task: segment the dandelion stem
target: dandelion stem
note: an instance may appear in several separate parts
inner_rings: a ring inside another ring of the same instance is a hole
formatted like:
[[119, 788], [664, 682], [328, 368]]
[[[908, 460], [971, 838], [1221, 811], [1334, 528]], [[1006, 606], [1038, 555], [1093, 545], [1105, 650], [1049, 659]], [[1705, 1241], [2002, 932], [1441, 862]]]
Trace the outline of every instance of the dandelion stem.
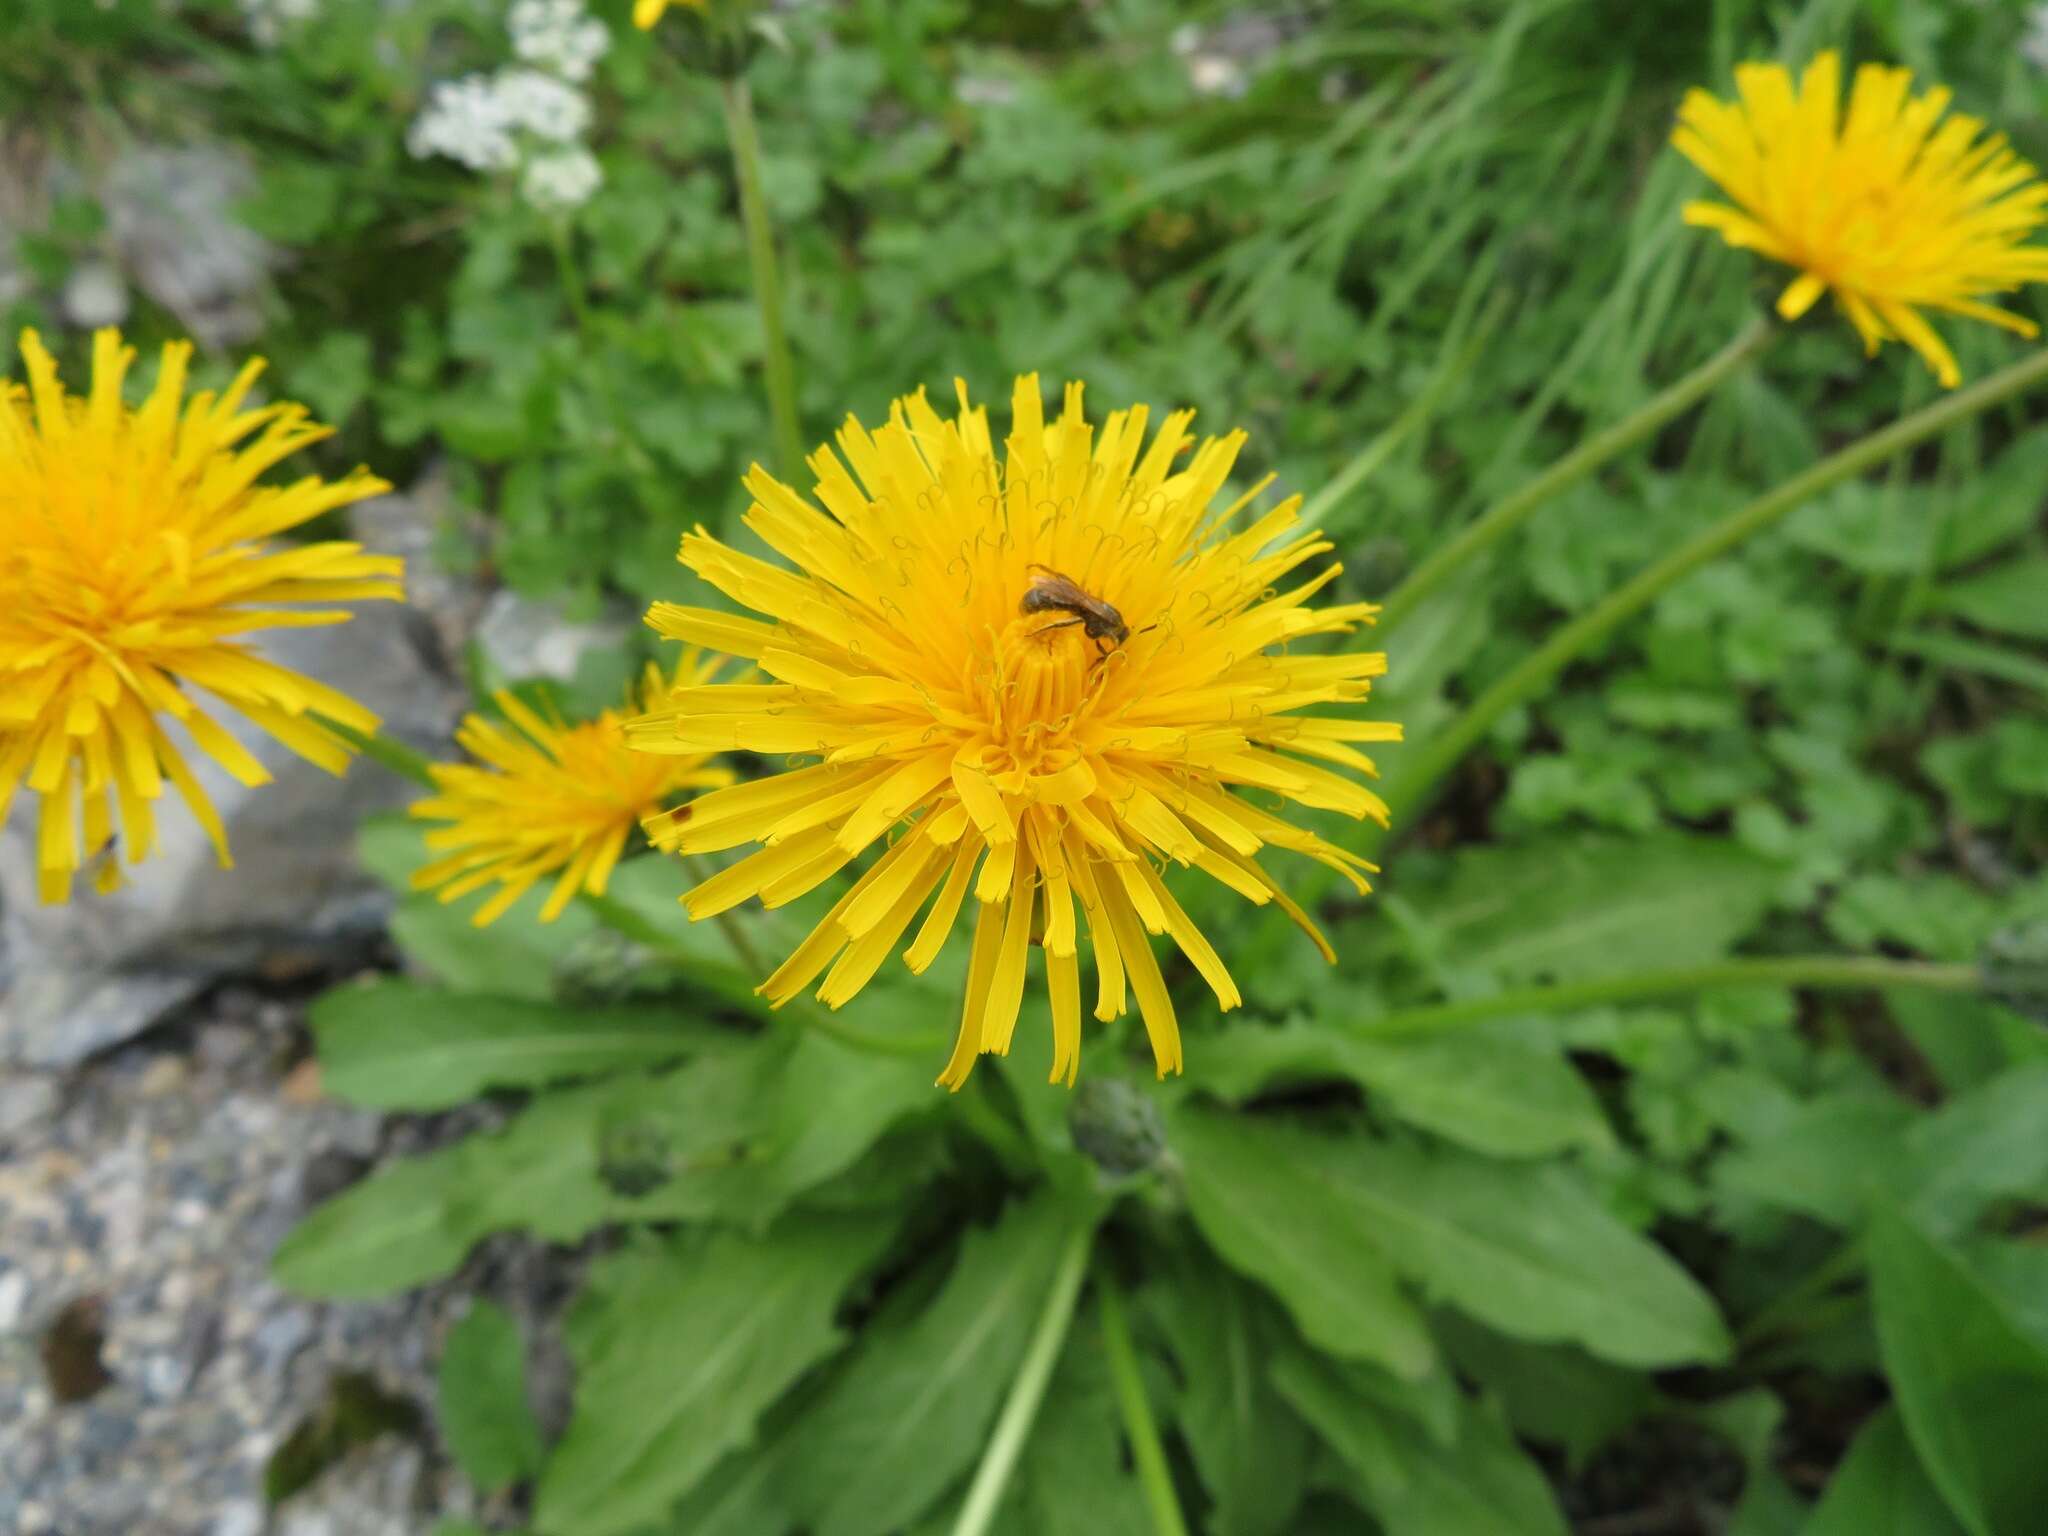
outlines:
[[1767, 317], [1759, 316], [1723, 349], [1622, 420], [1589, 437], [1561, 459], [1495, 503], [1426, 558], [1387, 599], [1377, 625], [1383, 635], [1439, 589], [1468, 562], [1521, 525], [1538, 507], [1576, 484], [1622, 452], [1642, 441], [1716, 387], [1726, 376], [1765, 348], [1779, 333], [1779, 327]]
[[1515, 988], [1489, 996], [1402, 1010], [1346, 1026], [1348, 1032], [1368, 1039], [1407, 1038], [1439, 1034], [1504, 1016], [1557, 1012], [1604, 1004], [1623, 1003], [1729, 987], [1773, 986], [1819, 990], [1910, 988], [1951, 992], [1975, 992], [1983, 986], [1977, 968], [1966, 964], [1939, 964], [1868, 957], [1806, 956], [1732, 959], [1705, 965], [1655, 970], [1572, 983]]
[[781, 475], [792, 480], [803, 470], [803, 449], [795, 395], [794, 375], [784, 318], [781, 278], [761, 181], [759, 141], [749, 88], [743, 76], [721, 81], [722, 99], [732, 153], [756, 299], [762, 322], [766, 354], [764, 368]]
[[1686, 541], [1562, 627], [1485, 692], [1404, 767], [1386, 797], [1396, 816], [1416, 810], [1434, 791], [1440, 781], [1505, 713], [1534, 697], [1571, 662], [1682, 579], [1836, 483], [1874, 468], [1950, 427], [2048, 380], [2048, 348], [2041, 348], [2026, 359], [1890, 424], [1815, 464]]
[[1077, 1219], [1063, 1249], [1038, 1323], [1016, 1375], [953, 1528], [954, 1536], [983, 1536], [993, 1520], [1033, 1424], [1072, 1321], [1093, 1241], [1095, 1222], [1091, 1214]]
[[1158, 1430], [1144, 1386], [1119, 1287], [1108, 1273], [1097, 1271], [1097, 1303], [1104, 1346], [1133, 1460], [1151, 1514], [1155, 1536], [1188, 1536]]
[[427, 757], [384, 733], [366, 734], [321, 715], [321, 723], [354, 750], [391, 771], [430, 789], [437, 788]]

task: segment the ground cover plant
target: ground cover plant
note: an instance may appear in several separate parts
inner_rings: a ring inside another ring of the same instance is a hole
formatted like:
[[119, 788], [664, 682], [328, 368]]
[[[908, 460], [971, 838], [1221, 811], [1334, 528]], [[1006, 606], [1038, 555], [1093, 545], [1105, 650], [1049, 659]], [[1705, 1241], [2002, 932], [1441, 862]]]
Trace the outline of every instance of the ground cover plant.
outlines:
[[[275, 1255], [280, 1283], [320, 1297], [372, 1297], [446, 1276], [496, 1233], [588, 1252], [582, 1292], [558, 1323], [576, 1375], [566, 1424], [534, 1421], [517, 1326], [482, 1303], [448, 1342], [435, 1425], [507, 1531], [860, 1534], [931, 1531], [2029, 1533], [2048, 1497], [2034, 1443], [2048, 1418], [2048, 1044], [2048, 619], [2048, 352], [1942, 299], [2043, 314], [2031, 192], [1947, 245], [1971, 203], [1909, 180], [1939, 105], [1896, 163], [1807, 149], [1808, 180], [1777, 204], [1729, 167], [1737, 66], [1776, 59], [1814, 102], [1935, 86], [2036, 165], [2048, 154], [2040, 19], [2019, 6], [1499, 3], [1235, 7], [1118, 0], [745, 5], [28, 3], [0, 66], [10, 119], [87, 167], [125, 134], [210, 135], [240, 146], [252, 178], [230, 214], [276, 249], [251, 334], [193, 358], [191, 389], [226, 387], [247, 349], [335, 435], [254, 421], [320, 476], [216, 535], [225, 546], [311, 524], [289, 592], [250, 577], [247, 602], [380, 598], [391, 569], [325, 535], [366, 481], [447, 477], [446, 557], [575, 616], [626, 603], [650, 625], [564, 682], [503, 676], [472, 656], [477, 709], [442, 763], [412, 758], [335, 700], [155, 648], [148, 663], [337, 758], [422, 779], [419, 813], [365, 825], [360, 856], [391, 887], [402, 972], [337, 987], [312, 1014], [325, 1091], [402, 1115], [493, 1101], [497, 1127], [379, 1170], [306, 1219]], [[126, 784], [117, 690], [0, 625], [0, 785], [60, 829], [37, 846], [53, 900], [146, 840], [121, 792], [48, 819], [77, 786]], [[36, 415], [54, 369], [83, 397], [116, 355], [75, 323], [74, 275], [112, 239], [90, 192], [53, 177], [18, 245], [9, 320], [38, 328], [0, 447], [19, 551], [112, 453]], [[1129, 686], [1111, 733], [1041, 760], [1044, 696]], [[200, 479], [193, 547], [147, 540], [151, 592], [218, 607]], [[161, 299], [128, 316], [145, 442], [160, 344], [194, 328]], [[1831, 175], [1885, 196], [1879, 236], [1810, 215]], [[901, 568], [906, 595], [852, 634], [819, 614]], [[966, 726], [930, 703], [980, 646], [994, 669]], [[1060, 590], [1091, 527], [1115, 624]], [[1977, 289], [1898, 287], [1916, 232]], [[923, 689], [872, 685], [897, 648], [940, 667]], [[1185, 528], [1125, 539], [1129, 509], [1166, 506]], [[26, 557], [0, 569], [0, 595], [45, 601]], [[964, 764], [943, 728], [1012, 753]], [[1344, 732], [1270, 734], [1308, 709]]]

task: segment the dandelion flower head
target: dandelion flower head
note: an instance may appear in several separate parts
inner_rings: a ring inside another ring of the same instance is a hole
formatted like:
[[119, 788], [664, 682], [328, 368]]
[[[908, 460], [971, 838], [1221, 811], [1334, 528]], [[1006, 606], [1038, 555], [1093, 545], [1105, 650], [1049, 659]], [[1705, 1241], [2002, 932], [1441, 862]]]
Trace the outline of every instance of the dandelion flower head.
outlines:
[[[118, 828], [130, 863], [145, 859], [156, 846], [155, 808], [167, 782], [176, 788], [228, 866], [225, 829], [179, 744], [187, 740], [246, 786], [270, 777], [260, 762], [215, 717], [220, 708], [237, 712], [308, 760], [337, 773], [346, 767], [348, 747], [320, 718], [368, 734], [378, 718], [336, 690], [265, 660], [244, 638], [266, 627], [336, 625], [352, 617], [338, 602], [400, 598], [401, 563], [347, 542], [278, 543], [279, 535], [390, 487], [361, 469], [333, 482], [309, 474], [286, 485], [259, 482], [266, 470], [329, 433], [296, 404], [249, 405], [260, 362], [250, 362], [223, 392], [184, 393], [191, 346], [166, 345], [153, 388], [139, 407], [126, 405], [122, 389], [134, 355], [111, 329], [94, 336], [92, 387], [83, 398], [65, 392], [52, 357], [33, 331], [21, 339], [27, 387], [0, 381], [0, 822], [23, 787], [41, 802], [37, 857], [41, 899], [66, 901], [76, 874], [108, 849]], [[100, 889], [119, 884], [112, 858], [98, 862]]]
[[1326, 942], [1257, 858], [1269, 846], [1317, 859], [1366, 891], [1367, 861], [1276, 814], [1281, 801], [1385, 821], [1382, 801], [1343, 771], [1374, 772], [1354, 743], [1398, 739], [1398, 726], [1310, 710], [1364, 700], [1385, 656], [1303, 645], [1370, 620], [1373, 604], [1310, 605], [1339, 571], [1331, 564], [1283, 592], [1276, 585], [1332, 546], [1296, 529], [1298, 497], [1236, 526], [1265, 483], [1225, 505], [1222, 494], [1244, 434], [1194, 442], [1189, 411], [1169, 414], [1148, 443], [1146, 408], [1114, 412], [1096, 429], [1072, 384], [1057, 419], [1045, 420], [1037, 377], [1019, 378], [1001, 458], [982, 407], [943, 419], [921, 393], [896, 401], [886, 425], [871, 433], [853, 420], [811, 460], [821, 510], [756, 466], [747, 525], [796, 570], [738, 552], [700, 530], [682, 540], [682, 563], [756, 617], [657, 603], [648, 620], [661, 634], [751, 659], [769, 680], [688, 688], [628, 731], [636, 747], [675, 754], [740, 749], [809, 761], [699, 799], [682, 823], [655, 831], [683, 853], [759, 846], [684, 898], [695, 919], [758, 897], [771, 908], [803, 896], [877, 844], [883, 850], [760, 990], [779, 1006], [823, 977], [816, 995], [835, 1009], [857, 994], [924, 911], [903, 958], [915, 973], [930, 966], [971, 894], [973, 941], [958, 1043], [939, 1081], [957, 1089], [982, 1051], [1007, 1052], [1025, 991], [1028, 949], [1042, 945], [1053, 1021], [1053, 1079], [1073, 1082], [1081, 1046], [1079, 955], [1084, 926], [1093, 951], [1096, 1019], [1116, 1019], [1134, 992], [1160, 1073], [1181, 1067], [1177, 1016], [1147, 935], [1170, 934], [1227, 1009], [1241, 999], [1220, 955], [1168, 890], [1163, 865], [1193, 866], [1256, 904], [1278, 903], [1333, 957]]
[[645, 31], [653, 28], [670, 8], [704, 10], [708, 0], [635, 0], [633, 15], [634, 26]]
[[1823, 51], [1796, 82], [1782, 65], [1749, 63], [1736, 69], [1737, 101], [1727, 102], [1696, 88], [1685, 96], [1672, 142], [1730, 198], [1730, 203], [1694, 201], [1683, 209], [1687, 223], [1719, 231], [1729, 245], [1752, 250], [1799, 272], [1777, 300], [1780, 316], [1794, 320], [1830, 291], [1873, 355], [1882, 342], [1902, 338], [1948, 387], [1961, 381], [1955, 358], [1921, 311], [1931, 309], [1979, 319], [2032, 338], [2034, 323], [1982, 300], [2048, 277], [2048, 247], [2024, 243], [2048, 218], [2048, 188], [1999, 134], [1985, 135], [1980, 119], [1947, 112], [1952, 93], [1940, 86], [1912, 97], [1910, 71], [1873, 64], [1858, 68], [1844, 113], [1839, 55]]
[[[421, 819], [447, 823], [425, 834], [427, 846], [443, 856], [415, 872], [413, 885], [451, 902], [493, 883], [499, 888], [474, 916], [477, 927], [492, 923], [541, 879], [555, 879], [539, 918], [551, 923], [580, 891], [603, 895], [616, 864], [639, 825], [686, 792], [730, 784], [733, 775], [701, 754], [654, 756], [627, 749], [620, 710], [608, 710], [593, 720], [567, 724], [506, 692], [494, 698], [503, 723], [472, 713], [456, 736], [474, 762], [430, 767], [438, 792], [410, 808]], [[655, 708], [677, 687], [704, 687], [717, 675], [721, 662], [689, 649], [672, 679], [652, 665], [626, 699], [626, 710], [636, 713]], [[687, 806], [671, 822], [683, 825]]]

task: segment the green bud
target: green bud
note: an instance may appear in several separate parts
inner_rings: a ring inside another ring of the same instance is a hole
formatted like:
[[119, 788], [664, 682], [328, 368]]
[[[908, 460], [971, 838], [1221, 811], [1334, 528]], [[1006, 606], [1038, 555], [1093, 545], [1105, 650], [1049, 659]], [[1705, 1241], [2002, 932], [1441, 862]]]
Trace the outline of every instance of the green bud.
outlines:
[[1141, 1172], [1155, 1164], [1167, 1149], [1163, 1120], [1152, 1099], [1131, 1083], [1122, 1079], [1085, 1077], [1071, 1095], [1068, 1124], [1074, 1145], [1113, 1178]]

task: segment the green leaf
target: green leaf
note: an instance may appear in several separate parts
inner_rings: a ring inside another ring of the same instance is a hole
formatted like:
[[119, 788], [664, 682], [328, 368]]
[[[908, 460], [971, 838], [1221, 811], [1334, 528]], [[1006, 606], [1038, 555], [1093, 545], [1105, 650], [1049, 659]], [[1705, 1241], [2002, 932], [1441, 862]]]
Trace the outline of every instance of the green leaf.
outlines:
[[1870, 1198], [1896, 1186], [1903, 1153], [1902, 1135], [1914, 1115], [1911, 1106], [1893, 1097], [1873, 1097], [1867, 1090], [1826, 1095], [1800, 1106], [1792, 1118], [1772, 1134], [1728, 1151], [1714, 1166], [1712, 1179], [1721, 1197], [1738, 1196], [1775, 1209], [1795, 1211], [1841, 1229], [1860, 1226]]
[[2039, 522], [2043, 486], [2048, 483], [2048, 439], [2037, 433], [2020, 433], [2000, 457], [1969, 480], [1944, 518], [1939, 519], [1941, 565], [1944, 570], [1970, 564], [2024, 533]]
[[1960, 617], [1982, 629], [2032, 639], [2048, 639], [2048, 606], [2040, 598], [2048, 588], [2048, 557], [2033, 556], [2007, 561], [1980, 575], [1948, 583], [1936, 591], [1933, 604], [1940, 611]]
[[1894, 650], [1960, 671], [1975, 673], [2032, 688], [2043, 695], [2048, 695], [2048, 665], [2034, 656], [1964, 637], [1930, 630], [1897, 637], [1890, 642]]
[[1594, 1094], [1556, 1048], [1533, 1042], [1512, 1026], [1473, 1029], [1433, 1038], [1375, 1040], [1348, 1034], [1335, 1022], [1294, 1022], [1277, 1029], [1244, 1023], [1204, 1041], [1189, 1070], [1195, 1085], [1239, 1101], [1280, 1083], [1346, 1078], [1364, 1088], [1386, 1112], [1477, 1151], [1504, 1157], [1541, 1157], [1578, 1148], [1604, 1150], [1614, 1145], [1611, 1130]]
[[844, 1336], [833, 1320], [842, 1294], [875, 1258], [895, 1227], [893, 1218], [803, 1216], [788, 1219], [758, 1239], [730, 1233], [643, 1243], [596, 1266], [567, 1332], [578, 1375], [574, 1414], [537, 1487], [535, 1524], [564, 1536], [607, 1536], [656, 1520], [705, 1476], [721, 1455], [751, 1441], [757, 1418], [802, 1372], [839, 1347]]
[[679, 1003], [567, 1005], [525, 999], [458, 994], [397, 979], [383, 979], [331, 990], [314, 1004], [309, 1017], [317, 1041], [325, 1090], [356, 1103], [391, 1109], [434, 1109], [464, 1102], [492, 1088], [533, 1088], [557, 1081], [670, 1061], [733, 1035], [695, 1023]]
[[2048, 1352], [2017, 1324], [1996, 1295], [1952, 1252], [1933, 1240], [1901, 1212], [1880, 1211], [1867, 1237], [1879, 1347], [1910, 1439], [1951, 1510], [1974, 1536], [2027, 1536], [2040, 1530], [2041, 1511], [2048, 1508], [2048, 1463], [2040, 1455], [2041, 1427], [2048, 1422]]
[[1905, 1138], [1905, 1197], [1918, 1222], [1930, 1233], [1949, 1238], [1967, 1229], [1995, 1200], [2017, 1197], [2040, 1198], [2048, 1192], [2048, 1080], [2048, 1062], [2037, 1061], [2014, 1068], [1955, 1098], [1911, 1128]]
[[1783, 879], [1780, 868], [1727, 840], [1668, 834], [1625, 841], [1578, 836], [1511, 848], [1483, 846], [1459, 852], [1445, 886], [1416, 902], [1433, 926], [1435, 948], [1458, 965], [1513, 981], [1547, 978], [1569, 980], [1705, 962], [1721, 956], [1756, 924]]
[[[1497, 1163], [1459, 1152], [1313, 1134], [1285, 1125], [1194, 1109], [1176, 1117], [1176, 1146], [1184, 1136], [1214, 1159], [1219, 1147], [1234, 1165], [1259, 1169], [1257, 1235], [1291, 1259], [1277, 1260], [1270, 1251], [1224, 1255], [1256, 1275], [1255, 1262], [1291, 1273], [1288, 1263], [1313, 1268], [1329, 1232], [1350, 1232], [1431, 1295], [1508, 1334], [1540, 1342], [1576, 1342], [1602, 1358], [1641, 1367], [1723, 1359], [1730, 1342], [1710, 1297], [1661, 1250], [1620, 1223], [1590, 1194], [1582, 1180], [1561, 1165]], [[1342, 1291], [1351, 1279], [1341, 1267], [1319, 1276], [1327, 1289]], [[1197, 1215], [1195, 1156], [1187, 1154], [1190, 1204]], [[1293, 1307], [1305, 1334], [1317, 1339], [1297, 1304]]]
[[406, 955], [418, 967], [456, 992], [546, 1001], [553, 996], [555, 971], [599, 926], [586, 908], [573, 902], [554, 923], [540, 924], [537, 914], [547, 895], [536, 887], [489, 927], [477, 928], [469, 913], [488, 896], [481, 892], [464, 902], [444, 904], [433, 894], [419, 893], [402, 898], [391, 918], [391, 933]]
[[1180, 1372], [1180, 1390], [1171, 1397], [1178, 1426], [1212, 1502], [1208, 1523], [1215, 1536], [1281, 1536], [1304, 1493], [1311, 1446], [1305, 1426], [1272, 1389], [1266, 1368], [1285, 1329], [1259, 1295], [1204, 1254], [1188, 1252], [1142, 1298], [1165, 1334]]
[[1536, 1442], [1562, 1447], [1571, 1466], [1581, 1467], [1597, 1450], [1651, 1410], [1657, 1398], [1649, 1377], [1599, 1361], [1574, 1346], [1534, 1344], [1509, 1337], [1450, 1310], [1433, 1318], [1436, 1335], [1459, 1372], [1497, 1400], [1517, 1434]]
[[529, 1475], [539, 1466], [542, 1454], [541, 1433], [530, 1408], [526, 1389], [524, 1344], [517, 1323], [496, 1304], [479, 1299], [448, 1334], [438, 1371], [440, 1421], [444, 1439], [468, 1478], [481, 1492], [495, 1492]]
[[545, 1094], [500, 1131], [394, 1165], [313, 1212], [282, 1243], [272, 1262], [278, 1282], [309, 1296], [371, 1296], [421, 1283], [452, 1271], [472, 1244], [495, 1231], [522, 1230], [548, 1241], [571, 1242], [611, 1222], [722, 1218], [760, 1229], [801, 1193], [845, 1170], [890, 1127], [933, 1102], [928, 1078], [900, 1059], [855, 1051], [823, 1036], [776, 1033], [706, 1053], [669, 1075], [633, 1077]]
[[1866, 1422], [1835, 1471], [1801, 1536], [1963, 1536], [1963, 1529], [1950, 1514], [1914, 1452], [1896, 1409], [1887, 1405]]
[[1354, 1477], [1359, 1499], [1391, 1536], [1565, 1536], [1566, 1526], [1542, 1472], [1520, 1449], [1497, 1418], [1460, 1399], [1451, 1434], [1439, 1437], [1426, 1432], [1413, 1418], [1372, 1399], [1328, 1363], [1298, 1351], [1283, 1355], [1274, 1365], [1275, 1386], [1332, 1446]]
[[1336, 1199], [1305, 1163], [1310, 1139], [1245, 1117], [1188, 1107], [1173, 1117], [1168, 1140], [1183, 1164], [1188, 1206], [1202, 1234], [1226, 1263], [1266, 1286], [1287, 1308], [1306, 1338], [1341, 1358], [1379, 1363], [1402, 1377], [1419, 1378], [1433, 1368], [1434, 1352], [1423, 1318], [1401, 1292], [1368, 1212]]
[[813, 1536], [880, 1536], [916, 1518], [974, 1462], [1035, 1325], [1058, 1257], [1076, 1221], [1089, 1219], [1069, 1203], [1044, 1194], [1008, 1209], [995, 1227], [971, 1231], [943, 1288], [909, 1320], [866, 1330], [851, 1361], [800, 1425], [785, 1470], [785, 1493], [794, 1518]]

